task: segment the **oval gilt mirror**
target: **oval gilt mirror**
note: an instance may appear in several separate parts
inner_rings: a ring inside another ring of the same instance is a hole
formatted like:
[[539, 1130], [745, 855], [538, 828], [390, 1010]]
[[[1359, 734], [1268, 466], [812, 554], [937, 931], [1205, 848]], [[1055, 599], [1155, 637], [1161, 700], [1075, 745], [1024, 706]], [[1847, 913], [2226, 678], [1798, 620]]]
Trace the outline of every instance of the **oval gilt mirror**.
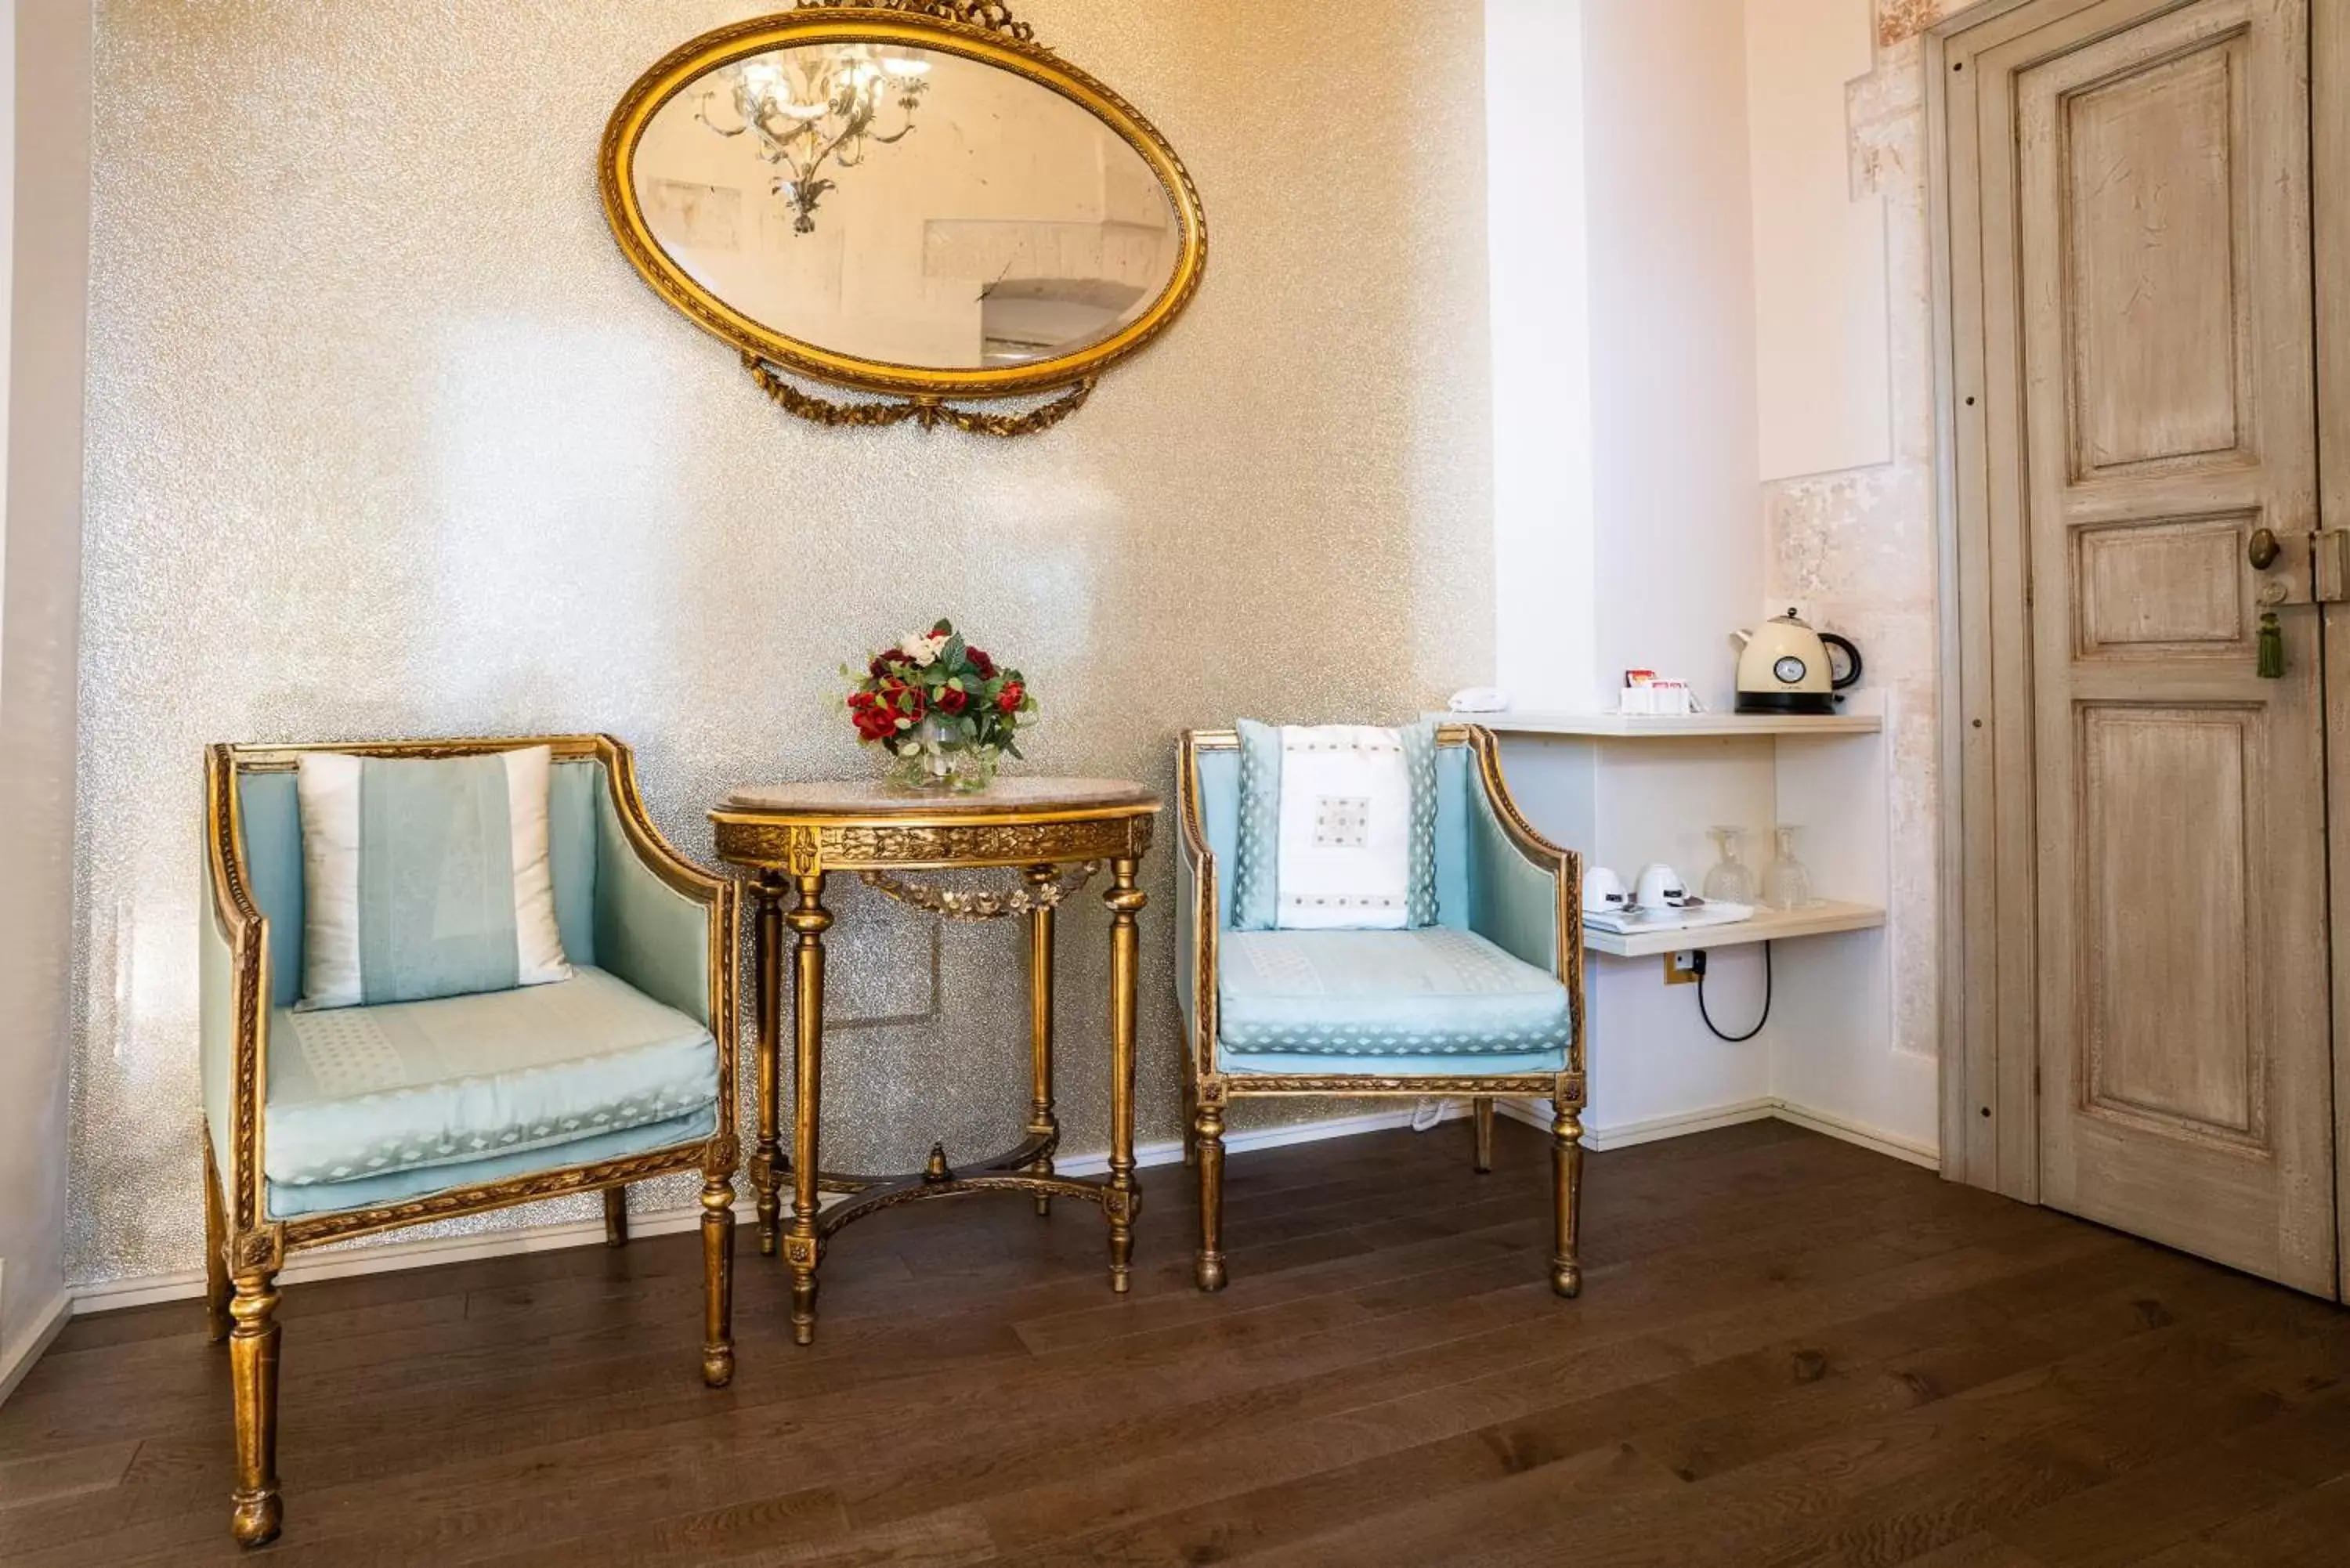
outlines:
[[[611, 118], [601, 171], [606, 210], [624, 252], [663, 297], [740, 351], [755, 379], [782, 407], [831, 423], [945, 422], [1004, 435], [1048, 427], [1085, 400], [1100, 373], [1165, 330], [1196, 290], [1205, 261], [1206, 224], [1182, 163], [1149, 123], [1113, 92], [1043, 48], [993, 0], [849, 0], [732, 26], [681, 47], [640, 79]], [[797, 376], [908, 400], [834, 404], [793, 386]], [[1020, 413], [977, 412], [958, 402], [1041, 394], [1053, 400]]]

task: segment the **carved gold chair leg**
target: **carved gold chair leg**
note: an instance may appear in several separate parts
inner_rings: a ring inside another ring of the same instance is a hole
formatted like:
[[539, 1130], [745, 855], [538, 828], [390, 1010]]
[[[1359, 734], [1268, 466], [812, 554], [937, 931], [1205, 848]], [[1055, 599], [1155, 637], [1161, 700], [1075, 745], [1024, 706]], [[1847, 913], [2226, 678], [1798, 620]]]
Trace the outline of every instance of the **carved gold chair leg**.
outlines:
[[1579, 1296], [1583, 1283], [1579, 1252], [1581, 1179], [1584, 1161], [1583, 1129], [1577, 1107], [1562, 1104], [1555, 1108], [1553, 1153], [1555, 1217], [1555, 1235], [1551, 1273], [1554, 1289], [1558, 1295], [1571, 1299]]
[[271, 1272], [252, 1272], [236, 1276], [230, 1310], [234, 1324], [229, 1337], [235, 1415], [237, 1485], [233, 1496], [233, 1533], [241, 1545], [255, 1548], [277, 1537], [282, 1524], [282, 1504], [275, 1463], [280, 1329], [274, 1317], [279, 1298]]
[[1194, 1126], [1199, 1179], [1200, 1246], [1195, 1263], [1195, 1279], [1199, 1289], [1209, 1293], [1222, 1290], [1227, 1282], [1224, 1255], [1221, 1247], [1221, 1231], [1224, 1148], [1223, 1145], [1224, 1119], [1222, 1108], [1211, 1105], [1199, 1107]]
[[727, 1386], [733, 1376], [734, 1355], [732, 1335], [732, 1273], [735, 1223], [733, 1212], [734, 1189], [730, 1168], [707, 1171], [701, 1199], [702, 1210], [701, 1225], [703, 1252], [705, 1309], [702, 1371], [705, 1384], [713, 1389]]
[[607, 1188], [602, 1194], [607, 1247], [616, 1249], [624, 1248], [629, 1242], [629, 1214], [625, 1187]]
[[1478, 1174], [1490, 1174], [1492, 1169], [1492, 1161], [1495, 1103], [1492, 1096], [1477, 1096], [1473, 1102], [1473, 1112], [1475, 1147], [1474, 1168]]
[[204, 1154], [206, 1290], [205, 1296], [209, 1343], [221, 1344], [229, 1338], [233, 1324], [230, 1311], [233, 1285], [227, 1262], [227, 1231], [224, 1202], [208, 1134]]

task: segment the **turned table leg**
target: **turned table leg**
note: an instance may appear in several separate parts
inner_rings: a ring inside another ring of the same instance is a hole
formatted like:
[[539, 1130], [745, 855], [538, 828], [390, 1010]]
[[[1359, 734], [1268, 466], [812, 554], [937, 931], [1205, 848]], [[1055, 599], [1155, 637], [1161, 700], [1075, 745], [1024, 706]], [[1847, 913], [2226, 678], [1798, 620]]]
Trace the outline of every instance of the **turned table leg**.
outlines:
[[781, 1171], [779, 1131], [782, 935], [781, 879], [772, 873], [762, 875], [755, 887], [754, 975], [757, 1137], [750, 1171], [754, 1192], [760, 1253], [775, 1257], [778, 1248]]
[[820, 1246], [816, 1224], [820, 1207], [818, 1137], [823, 1023], [825, 956], [821, 938], [834, 921], [821, 901], [826, 877], [820, 872], [797, 877], [798, 903], [785, 919], [796, 936], [794, 997], [795, 1053], [792, 1172], [794, 1198], [791, 1223], [783, 1243], [792, 1279], [792, 1320], [795, 1341], [803, 1346], [814, 1343]]
[[1123, 858], [1112, 861], [1113, 885], [1103, 897], [1113, 914], [1111, 952], [1112, 1099], [1109, 1191], [1104, 1196], [1110, 1233], [1111, 1282], [1114, 1291], [1125, 1294], [1130, 1288], [1134, 1221], [1139, 1208], [1139, 1188], [1135, 1176], [1134, 1128], [1139, 940], [1137, 919], [1148, 898], [1137, 886], [1138, 860]]
[[[1027, 1131], [1035, 1137], [1049, 1137], [1057, 1130], [1054, 1088], [1054, 976], [1055, 908], [1042, 900], [1057, 880], [1057, 868], [1050, 865], [1029, 867], [1024, 874], [1034, 903], [1028, 915], [1032, 1040], [1032, 1105]], [[1055, 1158], [1048, 1153], [1029, 1168], [1036, 1174], [1050, 1176], [1055, 1172]], [[1041, 1218], [1050, 1214], [1051, 1196], [1037, 1195], [1035, 1211]]]

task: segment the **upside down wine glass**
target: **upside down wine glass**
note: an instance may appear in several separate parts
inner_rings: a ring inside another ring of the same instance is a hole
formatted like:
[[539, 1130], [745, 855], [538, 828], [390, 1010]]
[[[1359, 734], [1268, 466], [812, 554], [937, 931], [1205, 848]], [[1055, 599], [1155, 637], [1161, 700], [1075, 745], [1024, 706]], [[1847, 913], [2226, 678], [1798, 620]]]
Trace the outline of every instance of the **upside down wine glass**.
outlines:
[[1764, 873], [1762, 885], [1762, 906], [1774, 910], [1792, 910], [1804, 909], [1814, 902], [1811, 879], [1808, 870], [1794, 856], [1799, 829], [1797, 826], [1781, 824], [1775, 830], [1776, 857]]
[[1742, 858], [1746, 831], [1742, 827], [1724, 826], [1709, 829], [1719, 848], [1720, 860], [1708, 871], [1701, 890], [1706, 902], [1752, 906], [1756, 901], [1757, 890], [1755, 874]]

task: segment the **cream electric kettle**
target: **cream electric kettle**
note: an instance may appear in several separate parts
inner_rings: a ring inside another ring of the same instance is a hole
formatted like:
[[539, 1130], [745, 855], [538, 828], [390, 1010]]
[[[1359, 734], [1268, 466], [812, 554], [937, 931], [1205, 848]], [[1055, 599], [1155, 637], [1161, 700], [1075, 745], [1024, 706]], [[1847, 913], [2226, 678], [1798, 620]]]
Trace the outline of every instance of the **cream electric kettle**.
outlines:
[[1863, 668], [1860, 651], [1847, 639], [1814, 630], [1792, 609], [1752, 632], [1733, 632], [1731, 641], [1742, 651], [1737, 675], [1736, 711], [1742, 714], [1828, 715], [1835, 712], [1836, 694], [1859, 681]]

